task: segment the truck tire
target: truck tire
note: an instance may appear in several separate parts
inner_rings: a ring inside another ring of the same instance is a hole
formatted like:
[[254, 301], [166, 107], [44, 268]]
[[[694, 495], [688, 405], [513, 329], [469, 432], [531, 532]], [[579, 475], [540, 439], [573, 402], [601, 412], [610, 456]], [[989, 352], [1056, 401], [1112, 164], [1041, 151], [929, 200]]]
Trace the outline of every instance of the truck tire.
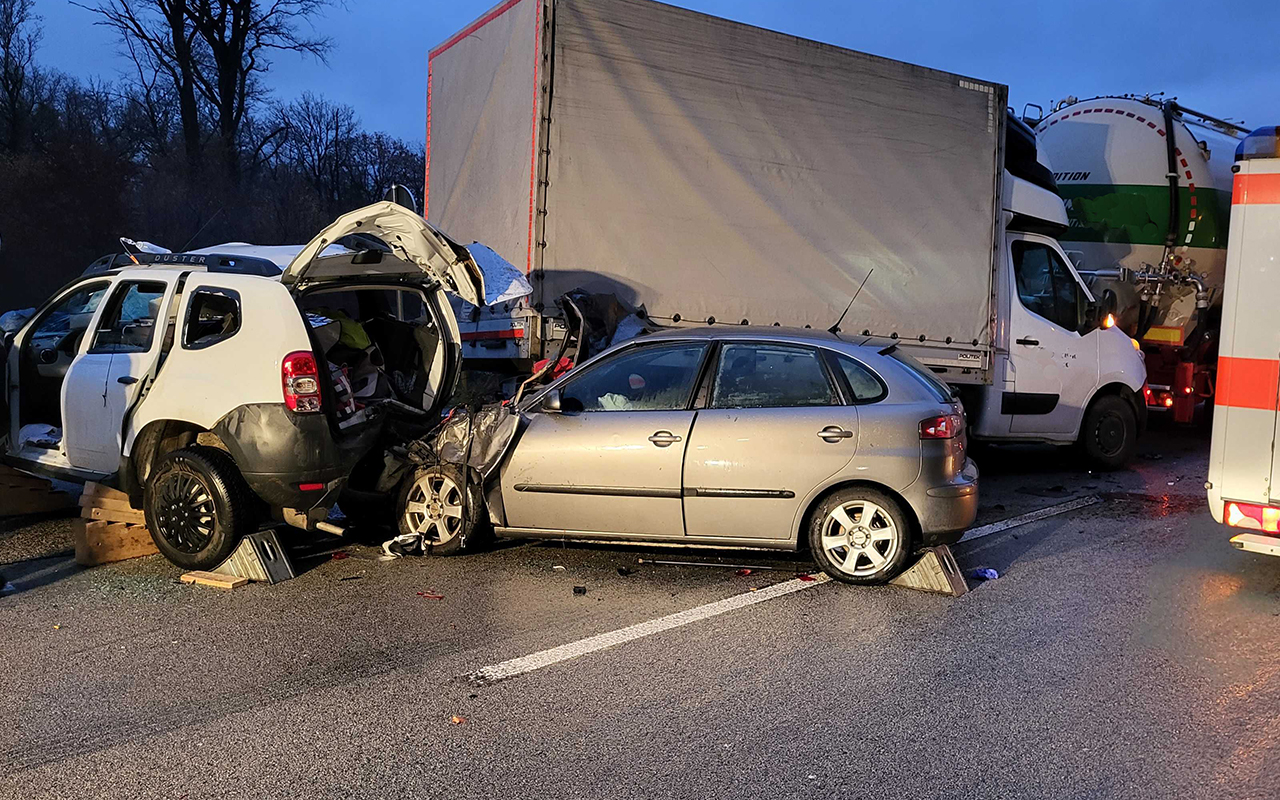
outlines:
[[479, 525], [483, 507], [481, 488], [474, 475], [466, 482], [466, 497], [462, 496], [464, 483], [462, 469], [450, 463], [417, 469], [405, 479], [397, 503], [398, 530], [401, 535], [422, 533], [424, 553], [435, 555], [454, 555], [465, 551], [471, 543]]
[[913, 531], [909, 519], [897, 501], [880, 491], [862, 486], [836, 491], [816, 507], [810, 519], [808, 538], [812, 556], [820, 568], [834, 579], [851, 584], [882, 584], [895, 577], [903, 570], [912, 551]]
[[1138, 433], [1137, 417], [1132, 407], [1124, 398], [1114, 395], [1106, 395], [1095, 400], [1086, 411], [1080, 435], [1079, 443], [1088, 462], [1098, 470], [1110, 471], [1122, 468], [1132, 459], [1136, 452]]
[[191, 570], [213, 569], [231, 555], [243, 536], [252, 531], [256, 524], [255, 499], [229, 455], [217, 449], [201, 446], [191, 446], [166, 453], [153, 467], [148, 478], [144, 495], [144, 512], [147, 526], [159, 551], [176, 566]]

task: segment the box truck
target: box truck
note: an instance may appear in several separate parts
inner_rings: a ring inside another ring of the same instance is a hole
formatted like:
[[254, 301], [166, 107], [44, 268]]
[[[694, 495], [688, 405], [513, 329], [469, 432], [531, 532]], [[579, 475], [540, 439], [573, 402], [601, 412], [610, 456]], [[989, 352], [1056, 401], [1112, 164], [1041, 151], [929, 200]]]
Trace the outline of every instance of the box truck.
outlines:
[[1038, 160], [1034, 133], [1006, 112], [1006, 86], [852, 51], [645, 0], [506, 0], [429, 52], [425, 213], [432, 224], [485, 242], [528, 273], [535, 290], [526, 300], [461, 313], [464, 356], [527, 369], [559, 334], [557, 298], [575, 288], [612, 293], [664, 326], [762, 324], [829, 329], [844, 315], [839, 335], [883, 337], [922, 362], [963, 397], [975, 439], [1081, 444], [1097, 464], [1116, 468], [1131, 456], [1144, 420], [1144, 366], [1132, 340], [1113, 326], [1055, 240], [1068, 221], [1049, 169]]
[[1230, 542], [1239, 549], [1280, 556], [1280, 493], [1275, 489], [1280, 456], [1276, 447], [1278, 411], [1280, 407], [1280, 328], [1275, 323], [1274, 301], [1280, 291], [1280, 276], [1273, 267], [1280, 254], [1280, 137], [1275, 126], [1258, 129], [1242, 140], [1236, 152], [1222, 307], [1222, 329], [1216, 375], [1216, 405], [1213, 421], [1207, 488], [1210, 510], [1217, 521], [1239, 530]]

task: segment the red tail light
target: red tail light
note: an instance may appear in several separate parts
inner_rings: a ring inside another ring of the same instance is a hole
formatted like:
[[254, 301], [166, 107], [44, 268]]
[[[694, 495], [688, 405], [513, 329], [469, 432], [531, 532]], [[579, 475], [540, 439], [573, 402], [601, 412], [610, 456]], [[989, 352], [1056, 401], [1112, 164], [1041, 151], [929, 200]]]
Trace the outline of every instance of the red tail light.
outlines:
[[943, 415], [920, 421], [920, 439], [952, 439], [959, 435], [964, 425], [963, 417], [956, 415]]
[[290, 410], [299, 413], [313, 413], [321, 410], [320, 384], [317, 363], [313, 354], [307, 351], [297, 351], [286, 356], [282, 363], [282, 384], [285, 403]]
[[1275, 507], [1235, 502], [1226, 502], [1224, 513], [1224, 521], [1228, 526], [1274, 534], [1280, 533], [1280, 508]]

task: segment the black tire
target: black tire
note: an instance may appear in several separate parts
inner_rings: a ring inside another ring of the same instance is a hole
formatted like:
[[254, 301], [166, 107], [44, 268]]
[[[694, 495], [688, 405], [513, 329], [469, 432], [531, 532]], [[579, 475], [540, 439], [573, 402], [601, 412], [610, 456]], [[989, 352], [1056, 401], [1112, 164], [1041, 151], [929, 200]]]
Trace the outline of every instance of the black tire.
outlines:
[[[474, 471], [465, 482], [467, 497], [463, 497], [463, 473], [460, 467], [450, 464], [441, 464], [417, 469], [405, 478], [396, 505], [398, 531], [402, 535], [408, 535], [421, 529], [424, 534], [424, 550], [427, 554], [448, 556], [466, 551], [473, 543], [484, 526], [481, 520], [484, 506], [481, 488]], [[460, 512], [460, 516], [451, 515], [454, 510]]]
[[145, 488], [144, 507], [146, 522], [156, 546], [165, 557], [177, 566], [191, 570], [212, 569], [229, 557], [244, 535], [252, 532], [256, 526], [255, 499], [231, 458], [221, 450], [200, 446], [192, 446], [166, 453], [152, 468]]
[[1110, 471], [1123, 468], [1136, 454], [1138, 434], [1137, 418], [1133, 408], [1124, 398], [1114, 395], [1108, 395], [1096, 399], [1086, 412], [1081, 430], [1079, 443], [1086, 459], [1096, 469]]
[[[912, 552], [915, 538], [913, 524], [898, 502], [883, 492], [871, 488], [853, 487], [835, 492], [821, 502], [810, 516], [808, 539], [812, 557], [821, 569], [834, 579], [851, 584], [883, 584], [897, 576], [905, 567]], [[847, 538], [847, 544], [834, 550], [824, 544], [824, 537]], [[877, 531], [885, 531], [886, 521], [893, 527], [888, 540], [872, 541]], [[845, 526], [836, 515], [841, 508], [854, 526]], [[872, 507], [876, 508], [867, 524], [863, 524], [867, 513]]]

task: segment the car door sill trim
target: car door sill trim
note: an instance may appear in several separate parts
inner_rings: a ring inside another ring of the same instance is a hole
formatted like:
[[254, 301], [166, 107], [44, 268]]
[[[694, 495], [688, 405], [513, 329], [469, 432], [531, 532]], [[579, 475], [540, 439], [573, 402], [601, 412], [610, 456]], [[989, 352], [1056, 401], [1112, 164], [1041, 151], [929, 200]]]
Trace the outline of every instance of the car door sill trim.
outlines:
[[500, 538], [523, 538], [565, 540], [585, 543], [615, 544], [622, 542], [630, 545], [693, 548], [771, 550], [796, 550], [795, 540], [680, 535], [673, 537], [624, 533], [539, 529], [495, 526], [494, 531]]
[[697, 487], [686, 487], [683, 491], [684, 497], [735, 498], [757, 498], [780, 499], [791, 499], [795, 497], [795, 492], [788, 490], [764, 489], [707, 488]]
[[638, 487], [619, 487], [576, 485], [549, 485], [520, 483], [515, 485], [515, 490], [519, 492], [603, 496], [667, 498], [679, 499], [682, 495], [681, 490], [677, 489]]

